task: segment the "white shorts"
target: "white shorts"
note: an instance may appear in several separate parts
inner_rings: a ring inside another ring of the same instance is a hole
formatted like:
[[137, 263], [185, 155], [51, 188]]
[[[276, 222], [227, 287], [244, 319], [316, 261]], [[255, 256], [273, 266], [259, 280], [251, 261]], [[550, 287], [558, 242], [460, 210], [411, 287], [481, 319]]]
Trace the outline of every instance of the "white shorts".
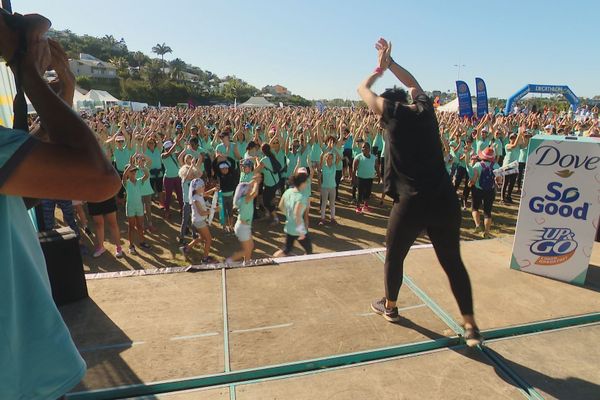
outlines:
[[206, 220], [202, 219], [203, 220], [196, 220], [192, 221], [193, 226], [197, 229], [201, 229], [208, 226]]
[[245, 224], [241, 222], [238, 220], [235, 225], [234, 227], [234, 231], [236, 236], [240, 242], [245, 242], [252, 239], [252, 234], [251, 225]]

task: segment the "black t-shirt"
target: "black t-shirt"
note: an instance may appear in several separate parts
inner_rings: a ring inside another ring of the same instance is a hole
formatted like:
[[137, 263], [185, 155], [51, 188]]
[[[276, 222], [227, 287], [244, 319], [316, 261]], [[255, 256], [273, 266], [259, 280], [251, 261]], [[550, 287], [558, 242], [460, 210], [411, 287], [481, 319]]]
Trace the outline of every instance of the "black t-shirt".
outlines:
[[443, 157], [443, 149], [439, 133], [439, 128], [432, 101], [424, 94], [420, 94], [413, 101], [416, 109], [385, 99], [382, 120], [386, 127], [385, 134], [386, 143], [384, 156], [385, 160], [384, 190], [387, 195], [395, 199], [400, 196], [405, 195], [425, 194], [437, 192], [439, 188], [449, 181]]

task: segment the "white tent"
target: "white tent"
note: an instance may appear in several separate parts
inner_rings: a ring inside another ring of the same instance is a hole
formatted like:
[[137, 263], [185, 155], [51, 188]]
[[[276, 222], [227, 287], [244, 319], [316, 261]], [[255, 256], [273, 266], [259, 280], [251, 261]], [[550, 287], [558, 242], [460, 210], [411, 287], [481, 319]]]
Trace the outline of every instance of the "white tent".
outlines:
[[104, 102], [118, 102], [119, 100], [106, 91], [92, 89], [85, 95], [86, 99], [86, 100]]
[[[455, 98], [455, 99], [437, 108], [437, 111], [442, 112], [449, 112], [458, 113], [459, 111], [459, 102], [458, 98]], [[473, 109], [477, 108], [476, 107], [476, 101], [472, 99], [471, 98]]]
[[238, 106], [241, 107], [256, 107], [260, 108], [269, 107], [275, 107], [277, 106], [269, 102], [263, 97], [252, 97], [244, 103]]

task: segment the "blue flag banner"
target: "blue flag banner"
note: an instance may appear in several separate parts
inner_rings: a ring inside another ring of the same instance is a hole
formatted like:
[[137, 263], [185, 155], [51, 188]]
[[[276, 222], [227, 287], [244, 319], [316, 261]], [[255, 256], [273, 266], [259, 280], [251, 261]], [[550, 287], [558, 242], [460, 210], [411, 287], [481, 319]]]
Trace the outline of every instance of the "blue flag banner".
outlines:
[[485, 82], [480, 78], [475, 78], [476, 84], [477, 106], [477, 118], [481, 118], [488, 113], [488, 99], [486, 87]]
[[457, 93], [459, 104], [459, 113], [460, 117], [468, 116], [469, 118], [473, 116], [473, 112], [470, 91], [468, 85], [463, 81], [456, 81]]

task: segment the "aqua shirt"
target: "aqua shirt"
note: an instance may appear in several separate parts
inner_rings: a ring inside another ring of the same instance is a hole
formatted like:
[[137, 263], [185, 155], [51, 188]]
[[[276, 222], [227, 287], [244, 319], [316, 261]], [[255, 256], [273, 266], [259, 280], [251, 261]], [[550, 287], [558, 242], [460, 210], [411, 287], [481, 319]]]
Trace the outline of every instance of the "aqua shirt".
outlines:
[[305, 199], [307, 200], [310, 198], [312, 191], [312, 183], [310, 179], [309, 178], [306, 182], [306, 184], [303, 190], [300, 191]]
[[[335, 164], [336, 168], [336, 171], [342, 171], [343, 169], [343, 149], [339, 147], [335, 146], [334, 145], [334, 150], [335, 154], [339, 157], [339, 162], [338, 160]], [[336, 158], [334, 155], [334, 163]]]
[[383, 149], [383, 137], [381, 133], [379, 132], [378, 132], [372, 142], [372, 147], [378, 147], [378, 148], [381, 152]]
[[286, 190], [282, 196], [286, 218], [286, 222], [284, 228], [284, 232], [292, 236], [299, 236], [297, 232], [296, 217], [294, 211], [296, 204], [301, 203], [301, 214], [303, 214], [305, 210], [307, 205], [306, 198], [295, 188], [291, 188]]
[[527, 156], [527, 146], [523, 145], [520, 147], [518, 160], [521, 164], [522, 163], [526, 162]]
[[235, 143], [231, 142], [230, 141], [229, 148], [229, 152], [227, 152], [227, 148], [224, 143], [222, 143], [218, 144], [215, 148], [215, 153], [220, 153], [226, 155], [226, 156], [231, 158], [236, 159], [235, 152]]
[[126, 201], [128, 209], [131, 206], [142, 206], [142, 178], [137, 178], [135, 182], [131, 182], [128, 178], [125, 183], [125, 190], [127, 194]]
[[[79, 383], [85, 374], [86, 367], [52, 298], [45, 260], [36, 232], [21, 197], [0, 194], [0, 252], [2, 259], [0, 270], [0, 367], [0, 399], [57, 399]], [[28, 133], [0, 127], [0, 187], [4, 184], [32, 147], [34, 140]]]
[[252, 181], [254, 173], [255, 172], [246, 173], [243, 171], [241, 171], [240, 174], [240, 183]]
[[345, 141], [343, 146], [344, 150], [351, 149], [352, 149], [353, 140], [353, 136], [351, 133]]
[[265, 166], [263, 170], [264, 180], [264, 185], [268, 187], [272, 187], [276, 185], [278, 182], [277, 174], [274, 173], [271, 161], [268, 157], [264, 156], [260, 161]]
[[385, 138], [382, 137], [382, 144], [381, 157], [384, 157], [385, 147], [386, 149], [386, 143]]
[[480, 140], [482, 139], [477, 139], [475, 143], [476, 145], [476, 149], [478, 154], [490, 145], [491, 141], [490, 139], [486, 139]]
[[352, 151], [353, 159], [357, 157], [358, 155], [362, 154], [362, 147], [354, 146], [353, 148], [352, 146]]
[[297, 165], [298, 159], [300, 157], [300, 153], [296, 153], [290, 152], [287, 155], [287, 170], [284, 176], [284, 177], [288, 177], [292, 175], [294, 170], [295, 169]]
[[245, 154], [248, 146], [248, 141], [239, 141], [235, 143], [237, 143], [238, 149], [240, 155]]
[[517, 147], [512, 147], [514, 148], [509, 150], [508, 147], [507, 149], [508, 143], [505, 147], [505, 151], [506, 153], [505, 157], [503, 161], [503, 166], [505, 166], [511, 163], [511, 162], [518, 161], [520, 153], [520, 149]]
[[149, 167], [150, 170], [155, 169], [159, 169], [160, 171], [158, 175], [159, 177], [162, 176], [162, 166], [161, 151], [157, 145], [153, 151], [148, 148], [145, 150], [144, 154], [150, 158], [151, 163]]
[[320, 162], [320, 158], [322, 153], [321, 146], [320, 147], [319, 143], [314, 143], [312, 146], [312, 148], [310, 154], [310, 158], [311, 162]]
[[[141, 191], [141, 196], [146, 196], [154, 194], [154, 191], [150, 183], [150, 179], [149, 178], [142, 182]], [[136, 173], [136, 178], [138, 179], [143, 178], [144, 174], [143, 170], [139, 169], [138, 169]]]
[[310, 144], [309, 146], [308, 143], [305, 147], [305, 151], [300, 154], [301, 159], [300, 162], [300, 167], [305, 167], [305, 168], [309, 167], [308, 161], [311, 150]]
[[171, 155], [167, 157], [162, 159], [163, 163], [165, 167], [165, 177], [170, 178], [174, 178], [178, 177], [179, 167], [179, 165], [176, 159], [175, 153], [172, 153]]
[[131, 151], [126, 146], [122, 149], [115, 147], [113, 154], [113, 156], [117, 170], [123, 172], [130, 160], [131, 155]]
[[357, 177], [363, 179], [371, 179], [376, 176], [375, 167], [375, 162], [376, 158], [372, 153], [369, 158], [366, 157], [362, 154], [360, 154], [354, 158], [360, 161], [359, 162], [357, 173]]
[[286, 155], [284, 150], [281, 149], [277, 152], [273, 151], [273, 153], [278, 162], [279, 162], [282, 169], [287, 165]]
[[237, 201], [236, 206], [238, 210], [238, 219], [246, 223], [251, 225], [253, 219], [254, 211], [254, 202], [251, 200], [246, 203], [245, 196], [243, 196]]
[[332, 166], [327, 166], [326, 164], [322, 166], [322, 183], [321, 187], [324, 188], [335, 188], [336, 186], [335, 175], [336, 177], [336, 168], [334, 164], [330, 165]]

